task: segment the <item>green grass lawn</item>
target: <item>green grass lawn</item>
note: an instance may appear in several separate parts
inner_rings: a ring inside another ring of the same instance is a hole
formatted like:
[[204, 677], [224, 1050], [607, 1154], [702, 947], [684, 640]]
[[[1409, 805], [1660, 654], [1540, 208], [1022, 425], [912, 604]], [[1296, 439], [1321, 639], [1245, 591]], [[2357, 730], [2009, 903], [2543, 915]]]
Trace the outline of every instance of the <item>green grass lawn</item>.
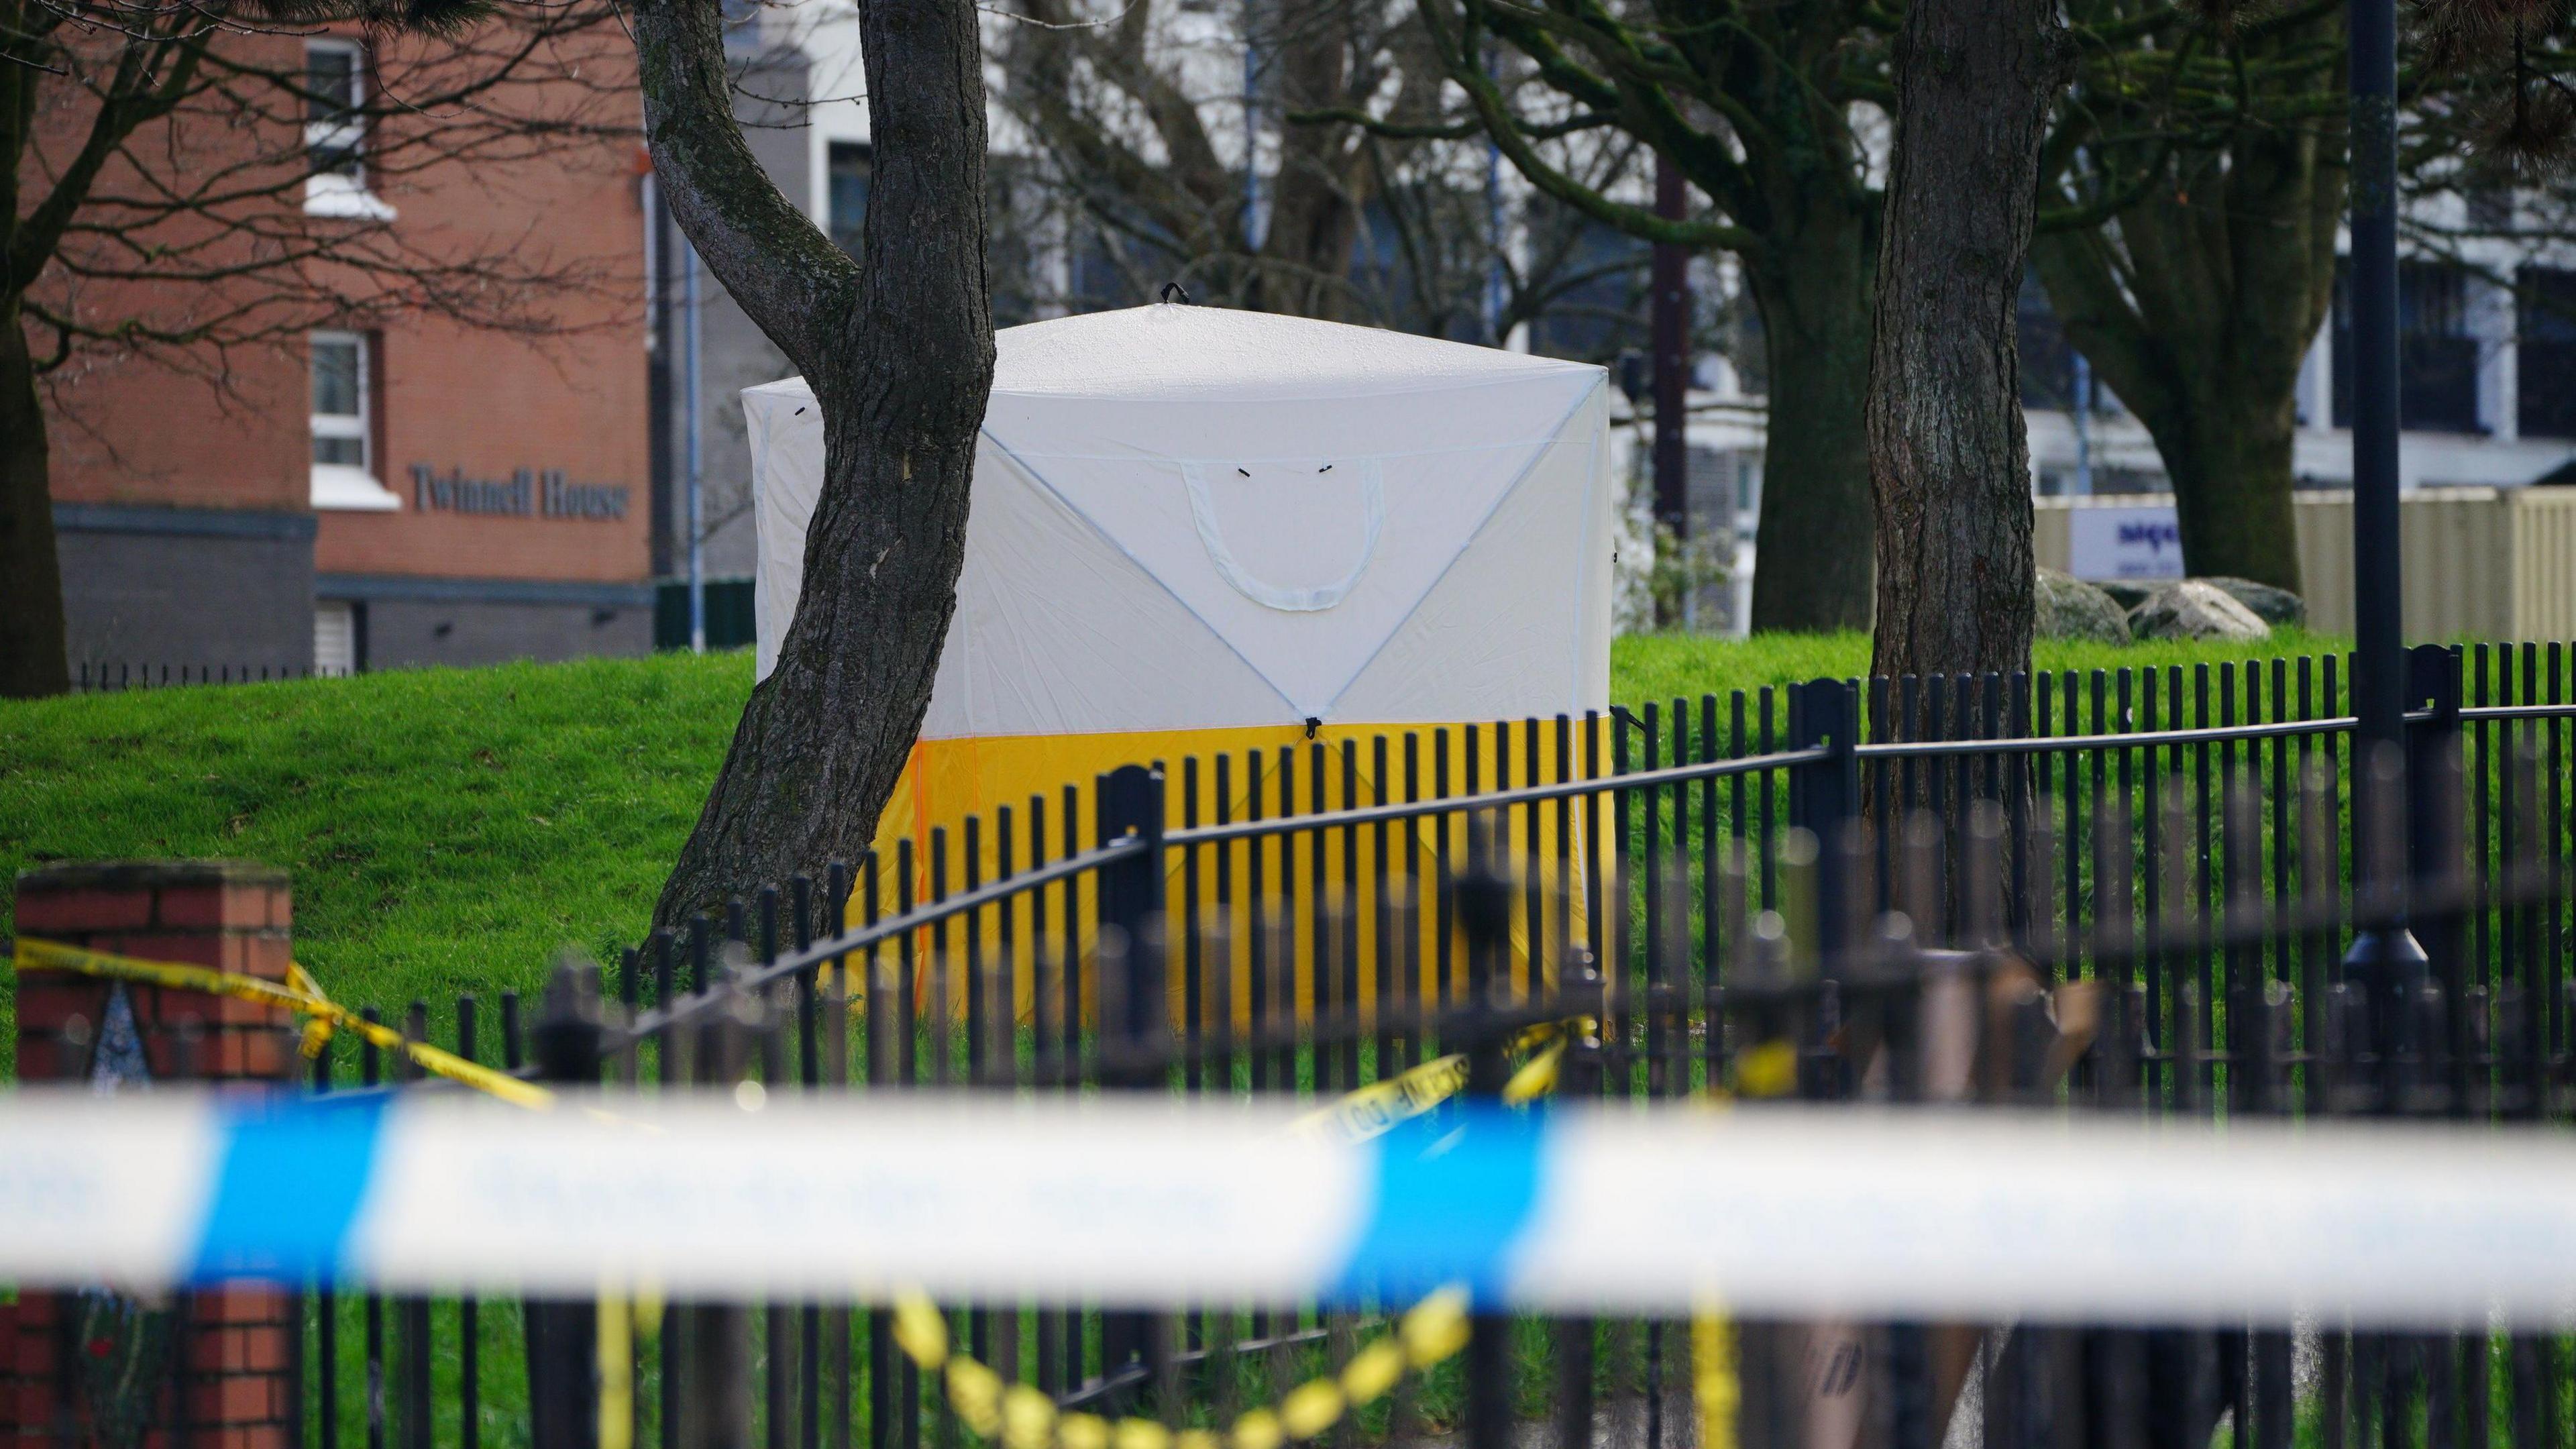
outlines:
[[[532, 988], [555, 953], [567, 945], [605, 956], [640, 935], [663, 874], [692, 824], [750, 686], [751, 656], [745, 651], [717, 655], [385, 673], [349, 679], [92, 695], [0, 705], [0, 873], [66, 859], [234, 856], [287, 867], [294, 873], [297, 955], [340, 1000], [395, 1008], [417, 996], [442, 1007], [458, 993]], [[1613, 697], [1633, 703], [1866, 671], [1868, 639], [1858, 634], [1731, 641], [1683, 637], [1624, 638], [1613, 650]], [[2242, 658], [2243, 649], [2043, 645], [2035, 662], [2047, 670]], [[11, 1074], [8, 987], [0, 984], [0, 1078]], [[2309, 653], [2330, 641], [2283, 635], [2263, 653]], [[9, 899], [0, 897], [0, 937], [10, 933]]]
[[[1630, 704], [1807, 680], [1820, 677], [1857, 678], [1867, 675], [1871, 649], [1867, 633], [1768, 635], [1742, 640], [1705, 636], [1662, 635], [1621, 638], [1613, 644], [1612, 698]], [[2279, 628], [2269, 642], [2255, 646], [2165, 642], [2123, 646], [2071, 641], [2041, 641], [2034, 649], [2033, 668], [2047, 671], [2140, 668], [2315, 654], [2349, 647], [2348, 640]]]

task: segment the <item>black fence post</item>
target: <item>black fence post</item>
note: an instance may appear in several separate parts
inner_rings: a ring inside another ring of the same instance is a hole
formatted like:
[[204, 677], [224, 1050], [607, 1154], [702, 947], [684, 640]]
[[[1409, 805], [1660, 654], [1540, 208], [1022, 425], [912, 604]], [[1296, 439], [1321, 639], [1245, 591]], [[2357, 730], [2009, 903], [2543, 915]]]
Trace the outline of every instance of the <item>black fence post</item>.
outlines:
[[[1499, 1113], [1507, 1072], [1505, 1049], [1509, 1028], [1498, 1016], [1515, 890], [1502, 854], [1499, 832], [1488, 821], [1470, 821], [1468, 861], [1450, 887], [1475, 983], [1463, 1018], [1443, 1034], [1456, 1034], [1468, 1058], [1468, 1073], [1458, 1107], [1469, 1113]], [[1464, 1402], [1463, 1449], [1508, 1449], [1512, 1441], [1512, 1367], [1509, 1349], [1510, 1315], [1487, 1297], [1491, 1285], [1471, 1285], [1470, 1335], [1463, 1351]]]
[[[1163, 885], [1164, 777], [1159, 770], [1130, 764], [1100, 778], [1096, 791], [1096, 843], [1103, 847], [1134, 838], [1144, 847], [1100, 869], [1098, 881], [1099, 1030], [1104, 1043], [1102, 1085], [1148, 1092], [1161, 1086], [1168, 1062], [1170, 1030], [1164, 958]], [[1114, 1377], [1133, 1365], [1142, 1365], [1149, 1383], [1162, 1384], [1169, 1378], [1170, 1346], [1152, 1314], [1121, 1312], [1102, 1316], [1103, 1376]]]
[[1104, 867], [1099, 873], [1098, 912], [1104, 938], [1114, 930], [1118, 935], [1104, 941], [1103, 954], [1123, 953], [1125, 970], [1119, 993], [1119, 1019], [1101, 1021], [1102, 1031], [1117, 1038], [1124, 1063], [1110, 1078], [1112, 1084], [1139, 1088], [1159, 1084], [1169, 1033], [1163, 938], [1164, 879], [1162, 865], [1164, 778], [1159, 770], [1128, 764], [1104, 777], [1097, 793], [1098, 843], [1105, 847], [1133, 836], [1144, 848]]
[[[690, 1449], [745, 1449], [752, 1443], [754, 1363], [751, 1342], [751, 1310], [740, 1302], [702, 1301], [681, 1312], [684, 1393], [680, 1403], [678, 1441]], [[742, 1082], [755, 1039], [768, 1030], [768, 1013], [760, 995], [742, 988], [741, 977], [750, 967], [750, 948], [738, 938], [724, 940], [711, 967], [701, 956], [700, 979], [722, 1002], [698, 1027], [690, 1051], [697, 1085], [731, 1092]], [[896, 1416], [891, 1409], [877, 1417], [880, 1424], [892, 1425]], [[880, 1382], [890, 1383], [898, 1377], [888, 1365]]]
[[[1590, 1449], [1594, 1442], [1597, 1367], [1595, 1349], [1597, 1319], [1569, 1316], [1558, 1319], [1555, 1331], [1556, 1345], [1554, 1423], [1556, 1449]], [[1604, 1042], [1571, 1026], [1577, 1034], [1563, 1056], [1557, 1101], [1592, 1102], [1602, 1095]], [[1597, 1023], [1607, 1018], [1603, 978], [1590, 962], [1579, 958], [1566, 961], [1564, 1005], [1568, 1015], [1590, 1015]]]
[[[590, 1301], [528, 1299], [523, 1307], [530, 1388], [530, 1436], [533, 1449], [594, 1449], [596, 1442], [596, 1309]], [[558, 964], [548, 983], [533, 1041], [538, 1079], [559, 1086], [590, 1087], [598, 1082], [603, 1034], [595, 968], [568, 961]]]
[[[2406, 729], [2407, 839], [2409, 890], [2419, 908], [2411, 913], [2414, 933], [2426, 956], [2428, 978], [2441, 986], [2448, 1011], [2450, 1079], [2445, 1085], [2456, 1097], [2466, 1093], [2470, 1019], [2463, 1009], [2468, 1000], [2469, 970], [2463, 939], [2465, 887], [2463, 792], [2462, 660], [2455, 648], [2423, 644], [2408, 651], [2407, 712], [2429, 708], [2431, 717], [2409, 722]], [[2432, 1052], [2435, 1042], [2417, 1042], [2418, 1051]], [[2410, 983], [2409, 1000], [2424, 983]]]
[[1847, 838], [1859, 810], [1860, 794], [1856, 746], [1859, 724], [1857, 692], [1847, 680], [1817, 679], [1791, 688], [1788, 750], [1825, 750], [1824, 757], [1789, 768], [1789, 816], [1792, 827], [1810, 832], [1817, 851], [1814, 865], [1815, 957], [1829, 973], [1851, 943], [1843, 939], [1853, 915]]

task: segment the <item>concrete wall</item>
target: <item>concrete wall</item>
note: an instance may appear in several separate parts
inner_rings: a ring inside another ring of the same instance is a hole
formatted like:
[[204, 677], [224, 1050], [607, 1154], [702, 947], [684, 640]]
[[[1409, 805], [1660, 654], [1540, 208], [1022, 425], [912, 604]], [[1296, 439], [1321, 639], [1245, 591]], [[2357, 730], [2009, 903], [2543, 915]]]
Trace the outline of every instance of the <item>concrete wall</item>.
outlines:
[[76, 679], [84, 665], [301, 670], [312, 664], [315, 524], [311, 513], [57, 503], [55, 513], [65, 597], [68, 653]]

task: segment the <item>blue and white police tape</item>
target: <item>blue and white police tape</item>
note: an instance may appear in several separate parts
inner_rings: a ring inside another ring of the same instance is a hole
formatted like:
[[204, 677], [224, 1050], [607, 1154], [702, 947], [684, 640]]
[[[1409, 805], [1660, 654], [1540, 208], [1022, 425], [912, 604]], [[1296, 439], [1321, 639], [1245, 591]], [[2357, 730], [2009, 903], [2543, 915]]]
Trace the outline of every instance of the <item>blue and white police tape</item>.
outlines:
[[2365, 1323], [2567, 1322], [2576, 1311], [2576, 1137], [2540, 1131], [2261, 1122], [2156, 1124], [1988, 1113], [1590, 1108], [1448, 1111], [1362, 1144], [1286, 1132], [1290, 1112], [1236, 1103], [745, 1096], [614, 1099], [617, 1116], [522, 1112], [467, 1100], [111, 1098], [33, 1090], [0, 1097], [0, 1280], [32, 1285], [313, 1275], [400, 1291], [587, 1293], [604, 1281], [646, 1282], [675, 1297], [879, 1295], [907, 1283], [947, 1301], [1072, 1301], [1130, 1305], [1408, 1295], [1449, 1280], [1529, 1310], [1688, 1313], [1714, 1295], [1745, 1316], [2273, 1321], [2313, 1314]]

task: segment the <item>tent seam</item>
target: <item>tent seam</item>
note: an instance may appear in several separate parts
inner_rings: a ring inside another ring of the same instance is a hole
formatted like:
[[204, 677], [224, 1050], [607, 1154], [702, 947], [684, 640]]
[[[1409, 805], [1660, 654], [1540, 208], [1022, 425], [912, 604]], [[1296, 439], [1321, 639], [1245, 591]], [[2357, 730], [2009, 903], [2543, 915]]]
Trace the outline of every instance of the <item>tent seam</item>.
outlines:
[[[1367, 456], [1382, 460], [1448, 456], [1477, 451], [1503, 451], [1550, 444], [1556, 440], [1553, 433], [1500, 442], [1390, 451], [1365, 450]], [[1141, 451], [1103, 453], [1030, 450], [1012, 453], [1015, 459], [1040, 458], [1059, 460], [1128, 463], [1150, 463], [1181, 466], [1189, 460], [1178, 455]], [[1335, 456], [1332, 452], [1309, 449], [1293, 454], [1255, 454], [1226, 452], [1222, 456], [1230, 461], [1271, 463], [1284, 462], [1302, 463], [1314, 458]], [[1576, 407], [1592, 394], [1588, 391], [1578, 396]], [[987, 425], [985, 433], [1000, 442]]]
[[[1582, 657], [1587, 640], [1588, 621], [1583, 612], [1589, 596], [1588, 582], [1595, 568], [1596, 528], [1604, 500], [1600, 497], [1604, 483], [1601, 449], [1603, 434], [1587, 431], [1592, 459], [1587, 483], [1581, 567], [1578, 572], [1573, 603], [1578, 622], [1571, 641], [1568, 676], [1570, 682], [1569, 713], [1582, 711]], [[1614, 594], [1611, 610], [1615, 616], [1616, 602]], [[1583, 402], [1588, 405], [1592, 395], [1587, 395]], [[1611, 625], [1615, 634], [1615, 617]]]
[[987, 427], [979, 427], [979, 432], [1027, 475], [1088, 526], [1189, 615], [1248, 667], [1293, 713], [1300, 708], [1285, 690], [1230, 640], [1216, 624], [1195, 608], [1128, 548]]
[[[1563, 427], [1606, 385], [1606, 369], [1582, 395], [1556, 419], [1546, 438], [1508, 486], [1498, 492], [1495, 499], [1447, 563], [1399, 617], [1395, 619], [1379, 642], [1340, 684], [1325, 705], [1326, 718], [1347, 691], [1372, 666], [1459, 562], [1472, 548], [1505, 503], [1513, 496], [1561, 437]], [[1597, 441], [1586, 441], [1587, 452], [1597, 454]]]

